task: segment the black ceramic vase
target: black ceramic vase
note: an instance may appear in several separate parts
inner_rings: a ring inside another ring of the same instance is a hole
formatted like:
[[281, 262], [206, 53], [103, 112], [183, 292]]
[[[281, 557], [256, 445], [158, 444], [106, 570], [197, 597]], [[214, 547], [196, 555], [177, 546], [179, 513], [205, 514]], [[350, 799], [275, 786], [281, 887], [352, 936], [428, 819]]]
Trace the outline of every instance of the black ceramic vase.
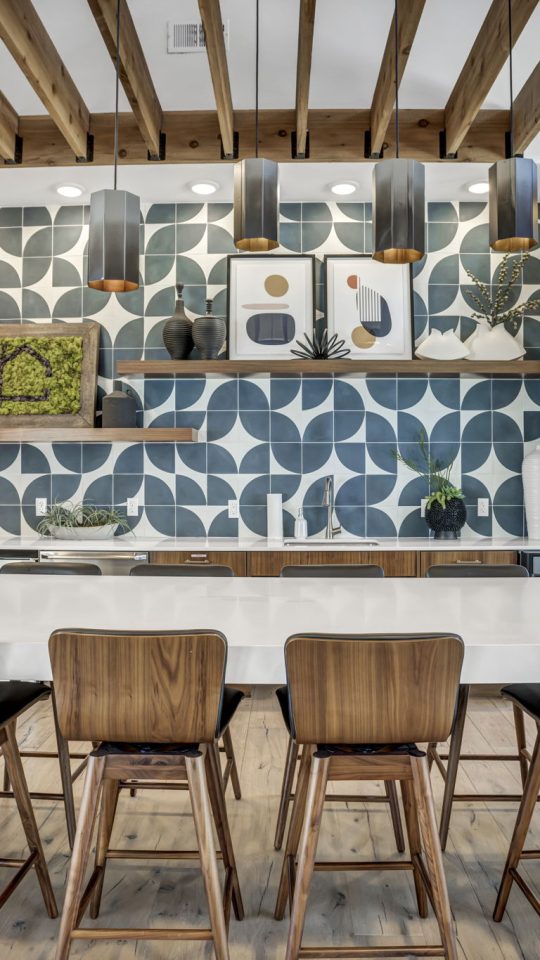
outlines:
[[212, 299], [206, 300], [206, 315], [195, 319], [193, 323], [193, 340], [202, 360], [212, 360], [217, 359], [226, 339], [226, 323], [223, 317], [214, 316], [212, 313]]
[[447, 501], [446, 506], [442, 507], [436, 500], [425, 512], [425, 518], [429, 528], [434, 531], [434, 539], [457, 539], [466, 520], [466, 507], [464, 501], [459, 498], [454, 498]]
[[182, 360], [188, 357], [193, 347], [193, 323], [186, 316], [182, 293], [183, 289], [183, 284], [177, 284], [176, 288], [177, 292], [176, 306], [174, 315], [166, 321], [163, 330], [163, 342], [171, 358], [177, 360]]

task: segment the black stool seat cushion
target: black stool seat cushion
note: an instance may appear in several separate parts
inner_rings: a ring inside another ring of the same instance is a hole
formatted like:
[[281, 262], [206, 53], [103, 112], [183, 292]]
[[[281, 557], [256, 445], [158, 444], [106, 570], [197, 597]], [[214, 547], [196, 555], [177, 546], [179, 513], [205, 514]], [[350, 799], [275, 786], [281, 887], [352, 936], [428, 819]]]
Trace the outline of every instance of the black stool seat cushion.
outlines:
[[503, 696], [514, 701], [536, 720], [540, 721], [540, 683], [523, 683], [508, 685], [501, 690]]
[[7, 723], [39, 699], [51, 693], [50, 687], [45, 684], [37, 682], [15, 681], [1, 681], [0, 686], [0, 726]]
[[232, 719], [240, 703], [244, 698], [243, 691], [228, 685], [224, 685], [223, 696], [220, 717], [218, 727], [219, 737], [225, 731]]
[[291, 723], [289, 702], [288, 693], [288, 689], [286, 685], [279, 687], [276, 691], [276, 695], [287, 730], [291, 735]]

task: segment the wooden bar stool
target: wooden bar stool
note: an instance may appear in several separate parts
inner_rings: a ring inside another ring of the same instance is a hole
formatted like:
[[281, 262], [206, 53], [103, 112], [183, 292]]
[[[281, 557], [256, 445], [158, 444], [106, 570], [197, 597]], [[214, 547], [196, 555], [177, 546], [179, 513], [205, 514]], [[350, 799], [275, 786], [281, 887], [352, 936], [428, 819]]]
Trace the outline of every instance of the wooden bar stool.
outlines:
[[[384, 577], [384, 571], [380, 566], [373, 564], [346, 564], [302, 565], [283, 566], [280, 575], [284, 578], [363, 578], [378, 579]], [[282, 846], [290, 804], [294, 799], [293, 786], [297, 762], [300, 758], [299, 749], [293, 738], [289, 735], [288, 745], [281, 792], [274, 844], [275, 850], [280, 850]], [[327, 802], [359, 802], [388, 803], [398, 852], [406, 850], [396, 787], [394, 781], [387, 781], [385, 785], [385, 795], [366, 795], [330, 794], [326, 797]], [[276, 692], [281, 711], [290, 735], [290, 725], [287, 688], [282, 686]]]
[[515, 709], [528, 714], [536, 723], [537, 735], [524, 788], [523, 794], [500, 886], [493, 916], [495, 921], [502, 922], [511, 888], [515, 881], [535, 911], [540, 915], [540, 901], [518, 870], [520, 860], [540, 860], [540, 850], [524, 850], [527, 834], [540, 792], [540, 684], [513, 684], [502, 689], [502, 696], [511, 701]]
[[[278, 921], [284, 914], [288, 895], [292, 901], [290, 924], [285, 960], [295, 960], [299, 957], [354, 958], [426, 956], [457, 960], [457, 948], [445, 879], [426, 756], [415, 743], [446, 739], [451, 727], [463, 656], [463, 644], [459, 636], [438, 634], [377, 636], [295, 635], [286, 642], [285, 657], [294, 741], [303, 746], [303, 757], [288, 835], [275, 912]], [[307, 901], [314, 870], [369, 870], [378, 869], [412, 869], [420, 916], [426, 917], [428, 897], [436, 915], [441, 937], [441, 944], [366, 946], [302, 946]], [[375, 780], [401, 781], [411, 859], [377, 862], [315, 860], [328, 780]]]
[[[51, 700], [57, 751], [45, 751], [21, 750], [19, 756], [37, 759], [58, 759], [62, 786], [62, 792], [29, 791], [31, 799], [62, 801], [64, 805], [69, 846], [72, 850], [75, 835], [76, 825], [75, 806], [73, 792], [73, 784], [84, 771], [88, 754], [87, 752], [70, 752], [68, 743], [63, 739], [58, 726], [53, 686], [46, 686]], [[95, 564], [80, 562], [42, 563], [30, 562], [12, 562], [0, 567], [0, 575], [102, 576], [100, 568]], [[4, 765], [3, 789], [0, 793], [1, 798], [14, 798], [14, 792], [10, 788], [10, 780], [7, 765]], [[75, 771], [71, 771], [71, 760], [81, 761]]]
[[[49, 645], [61, 730], [66, 738], [100, 741], [100, 745], [89, 757], [55, 960], [67, 960], [73, 939], [209, 940], [213, 943], [216, 960], [229, 960], [227, 933], [231, 902], [238, 920], [243, 918], [243, 907], [227, 818], [216, 743], [222, 727], [223, 693], [227, 645], [225, 637], [214, 630], [154, 634], [59, 630], [52, 634]], [[123, 782], [134, 778], [167, 781], [185, 779], [188, 785], [198, 843], [198, 851], [135, 851], [140, 859], [200, 859], [210, 915], [210, 927], [173, 929], [123, 928], [90, 929], [79, 926], [90, 903], [92, 916], [98, 914], [107, 859], [132, 858], [133, 851], [109, 850], [119, 788]], [[85, 888], [83, 884], [101, 795], [101, 811], [94, 870]], [[225, 882], [222, 894], [212, 831], [213, 814], [225, 869]]]
[[8, 900], [29, 870], [34, 867], [41, 889], [48, 916], [54, 919], [58, 914], [56, 903], [33, 810], [16, 737], [16, 724], [17, 718], [41, 700], [49, 697], [50, 689], [42, 683], [7, 681], [0, 683], [0, 748], [10, 780], [13, 785], [13, 795], [16, 802], [30, 852], [25, 860], [0, 858], [0, 866], [16, 869], [16, 873], [0, 893], [0, 908]]
[[[452, 730], [449, 753], [439, 753], [436, 742], [428, 745], [428, 757], [430, 766], [435, 763], [444, 780], [445, 785], [440, 824], [441, 847], [445, 851], [447, 842], [453, 802], [472, 802], [476, 801], [495, 802], [521, 802], [521, 794], [458, 794], [455, 789], [458, 770], [460, 761], [519, 762], [522, 785], [524, 785], [527, 777], [529, 756], [527, 749], [523, 716], [518, 706], [514, 703], [514, 720], [518, 750], [517, 754], [462, 754], [462, 744], [470, 691], [470, 685], [460, 684], [455, 717]], [[430, 578], [492, 578], [503, 577], [528, 578], [528, 573], [525, 567], [515, 564], [458, 563], [432, 565], [426, 572], [426, 576]], [[446, 767], [443, 761], [447, 761]]]

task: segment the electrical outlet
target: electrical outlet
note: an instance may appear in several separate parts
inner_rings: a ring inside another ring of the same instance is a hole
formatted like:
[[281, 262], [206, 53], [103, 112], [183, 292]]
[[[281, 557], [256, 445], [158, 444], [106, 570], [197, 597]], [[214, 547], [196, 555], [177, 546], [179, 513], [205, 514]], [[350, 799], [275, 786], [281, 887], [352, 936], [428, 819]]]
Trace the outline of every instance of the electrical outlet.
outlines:
[[127, 516], [134, 517], [138, 517], [139, 507], [139, 502], [137, 497], [133, 497], [131, 498], [127, 498], [126, 502], [127, 512]]
[[489, 517], [489, 498], [478, 498], [477, 503], [477, 517]]
[[240, 515], [239, 510], [239, 500], [228, 500], [228, 519], [238, 519]]
[[420, 503], [421, 517], [425, 517], [427, 498], [422, 498]]
[[35, 512], [36, 516], [45, 516], [47, 513], [47, 498], [36, 498], [35, 503]]

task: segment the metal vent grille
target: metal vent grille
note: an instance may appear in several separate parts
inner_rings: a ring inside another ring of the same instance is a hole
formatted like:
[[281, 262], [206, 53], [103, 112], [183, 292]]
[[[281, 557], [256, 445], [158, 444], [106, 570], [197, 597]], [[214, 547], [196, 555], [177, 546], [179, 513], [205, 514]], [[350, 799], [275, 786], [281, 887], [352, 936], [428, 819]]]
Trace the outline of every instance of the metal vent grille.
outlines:
[[[204, 30], [201, 22], [179, 23], [173, 21], [169, 21], [167, 35], [167, 50], [168, 54], [197, 53], [206, 51], [206, 46]], [[225, 44], [227, 51], [229, 48], [229, 26], [228, 21], [223, 26]]]

